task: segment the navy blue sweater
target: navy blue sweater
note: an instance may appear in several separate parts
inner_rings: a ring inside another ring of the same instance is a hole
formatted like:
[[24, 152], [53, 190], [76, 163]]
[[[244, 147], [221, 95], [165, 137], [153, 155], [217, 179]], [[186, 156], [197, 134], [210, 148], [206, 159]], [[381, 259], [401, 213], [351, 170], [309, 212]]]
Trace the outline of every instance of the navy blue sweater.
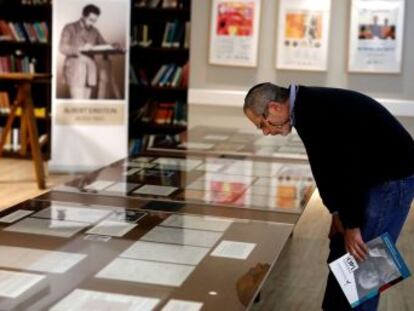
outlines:
[[367, 201], [367, 194], [371, 187], [387, 181], [399, 179], [414, 174], [414, 142], [411, 136], [395, 118], [380, 104], [373, 99], [357, 92], [341, 89], [299, 86], [294, 106], [295, 127], [305, 146], [313, 174], [323, 202], [330, 212], [337, 211], [346, 228], [362, 227], [364, 220], [364, 211]]

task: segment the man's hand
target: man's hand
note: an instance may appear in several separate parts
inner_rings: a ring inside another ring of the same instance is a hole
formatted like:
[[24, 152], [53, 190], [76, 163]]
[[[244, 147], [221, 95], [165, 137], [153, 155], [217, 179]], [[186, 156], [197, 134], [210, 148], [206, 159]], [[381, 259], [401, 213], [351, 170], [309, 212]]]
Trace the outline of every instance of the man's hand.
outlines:
[[337, 234], [344, 235], [344, 228], [342, 223], [340, 219], [338, 214], [333, 214], [332, 216], [331, 229], [330, 227], [329, 237], [330, 239]]
[[350, 253], [358, 262], [363, 262], [366, 258], [368, 253], [368, 249], [362, 238], [361, 232], [359, 228], [354, 228], [352, 229], [345, 229], [345, 233], [344, 237], [345, 247], [346, 251]]

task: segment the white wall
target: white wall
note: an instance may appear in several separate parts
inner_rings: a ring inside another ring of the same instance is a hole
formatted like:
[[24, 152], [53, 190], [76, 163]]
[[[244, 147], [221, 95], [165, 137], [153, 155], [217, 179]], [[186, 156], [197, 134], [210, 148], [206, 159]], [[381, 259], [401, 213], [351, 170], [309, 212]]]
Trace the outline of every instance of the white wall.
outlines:
[[[189, 122], [190, 127], [200, 124], [208, 125], [233, 126], [243, 127], [248, 126], [245, 121], [241, 112], [243, 96], [248, 89], [254, 84], [265, 81], [270, 81], [280, 85], [287, 86], [292, 82], [306, 85], [339, 87], [353, 89], [367, 94], [381, 101], [396, 115], [409, 116], [414, 116], [414, 40], [409, 40], [414, 30], [414, 1], [406, 0], [406, 7], [403, 55], [403, 68], [401, 74], [352, 74], [346, 72], [348, 34], [351, 0], [332, 0], [328, 71], [322, 73], [279, 70], [275, 69], [275, 56], [276, 32], [279, 0], [262, 0], [262, 5], [258, 61], [258, 66], [254, 68], [243, 68], [219, 66], [208, 64], [209, 31], [211, 8], [211, 0], [193, 0], [191, 22], [192, 31], [191, 40], [190, 67]], [[223, 103], [232, 106], [224, 108]]]

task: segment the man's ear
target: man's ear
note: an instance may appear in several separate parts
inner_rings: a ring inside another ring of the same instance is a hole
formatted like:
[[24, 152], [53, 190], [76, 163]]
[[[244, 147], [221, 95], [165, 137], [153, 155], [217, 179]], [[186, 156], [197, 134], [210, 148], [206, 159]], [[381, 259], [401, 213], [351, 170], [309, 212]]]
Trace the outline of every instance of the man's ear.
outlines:
[[269, 111], [278, 112], [281, 110], [281, 104], [275, 101], [272, 101], [268, 103], [268, 107]]

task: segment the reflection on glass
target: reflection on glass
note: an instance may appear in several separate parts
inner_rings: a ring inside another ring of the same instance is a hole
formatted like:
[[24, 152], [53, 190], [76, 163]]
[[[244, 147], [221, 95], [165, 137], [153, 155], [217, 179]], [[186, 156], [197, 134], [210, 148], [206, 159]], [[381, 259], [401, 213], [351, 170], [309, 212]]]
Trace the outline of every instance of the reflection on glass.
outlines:
[[[301, 213], [303, 204], [307, 199], [313, 188], [313, 179], [309, 166], [302, 164], [289, 164], [285, 162], [245, 160], [231, 158], [192, 156], [194, 157], [165, 157], [152, 158], [152, 162], [142, 162], [131, 159], [121, 161], [68, 183], [59, 189], [61, 191], [84, 192], [109, 196], [128, 196], [132, 197], [149, 196], [167, 198], [171, 200], [226, 205], [245, 208], [262, 209], [295, 213]], [[125, 163], [136, 164], [141, 167], [124, 168]], [[292, 145], [299, 144], [294, 139]]]
[[271, 265], [267, 264], [258, 263], [257, 265], [253, 267], [246, 273], [241, 277], [237, 280], [236, 287], [237, 294], [240, 301], [246, 307], [254, 297], [253, 297], [257, 290], [259, 286], [262, 282], [268, 271]]

